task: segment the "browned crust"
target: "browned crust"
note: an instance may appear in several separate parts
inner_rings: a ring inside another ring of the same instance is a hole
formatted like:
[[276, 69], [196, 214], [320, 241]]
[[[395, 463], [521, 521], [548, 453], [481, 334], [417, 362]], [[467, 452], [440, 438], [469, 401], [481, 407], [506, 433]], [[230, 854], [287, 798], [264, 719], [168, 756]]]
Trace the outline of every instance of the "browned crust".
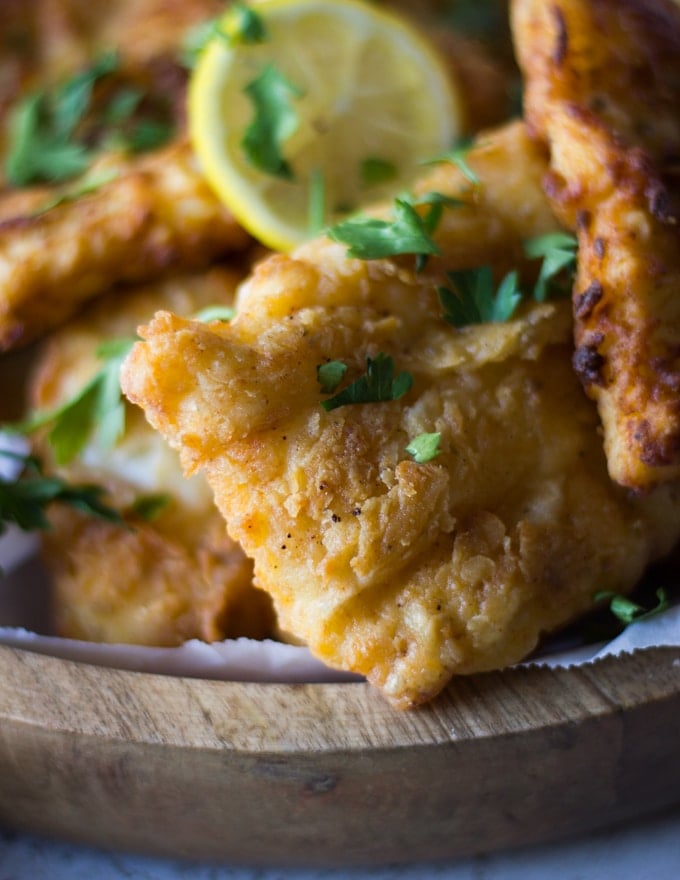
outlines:
[[680, 303], [680, 228], [677, 222], [680, 194], [676, 172], [680, 143], [680, 8], [669, 0], [555, 0], [516, 0], [513, 6], [513, 27], [518, 56], [526, 81], [526, 115], [531, 132], [550, 146], [552, 168], [545, 181], [546, 191], [560, 219], [577, 232], [579, 243], [578, 271], [574, 291], [576, 370], [588, 394], [599, 403], [611, 476], [622, 484], [638, 490], [680, 476]]

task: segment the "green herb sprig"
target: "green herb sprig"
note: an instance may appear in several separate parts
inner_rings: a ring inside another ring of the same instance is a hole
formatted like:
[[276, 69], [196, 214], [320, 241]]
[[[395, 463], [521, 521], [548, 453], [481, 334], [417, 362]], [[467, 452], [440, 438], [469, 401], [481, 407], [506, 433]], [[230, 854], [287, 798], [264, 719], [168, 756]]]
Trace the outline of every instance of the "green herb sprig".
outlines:
[[434, 432], [432, 433], [421, 433], [412, 439], [405, 449], [408, 454], [411, 455], [416, 463], [426, 463], [437, 457], [441, 452], [440, 444], [441, 438], [441, 432]]
[[569, 233], [557, 232], [530, 239], [524, 243], [524, 253], [530, 259], [542, 259], [541, 267], [533, 292], [534, 301], [542, 302], [551, 296], [570, 294], [577, 263], [577, 254], [578, 246], [577, 239]]
[[317, 366], [317, 380], [320, 384], [322, 393], [332, 394], [337, 388], [341, 382], [347, 370], [347, 365], [340, 361], [333, 360]]
[[100, 445], [105, 448], [112, 448], [125, 430], [125, 407], [119, 381], [120, 366], [137, 338], [113, 340], [103, 344], [97, 350], [98, 355], [103, 361], [103, 366], [76, 395], [56, 409], [37, 413], [22, 422], [4, 426], [9, 430], [27, 435], [43, 427], [51, 425], [47, 438], [53, 450], [57, 465], [66, 465], [81, 452], [92, 436], [96, 436]]
[[456, 166], [467, 180], [475, 186], [481, 185], [481, 180], [471, 167], [468, 161], [468, 156], [474, 144], [470, 138], [460, 140], [454, 147], [428, 161], [423, 164], [438, 164], [447, 162]]
[[101, 486], [71, 484], [58, 477], [44, 475], [41, 463], [37, 457], [0, 450], [0, 455], [14, 458], [22, 464], [23, 470], [19, 477], [12, 479], [0, 478], [0, 534], [4, 533], [9, 525], [13, 524], [25, 531], [49, 528], [49, 523], [46, 516], [46, 510], [52, 503], [60, 503], [113, 523], [125, 524], [119, 512], [101, 501], [105, 491]]
[[[365, 373], [339, 392], [335, 396], [321, 402], [321, 406], [328, 412], [344, 405], [391, 401], [399, 399], [409, 391], [413, 383], [413, 376], [404, 370], [395, 377], [394, 372], [394, 362], [392, 357], [385, 353], [378, 353], [374, 359], [367, 357], [367, 368]], [[320, 381], [327, 379], [326, 373]], [[339, 362], [330, 362], [334, 364]]]
[[664, 588], [658, 588], [655, 593], [657, 600], [657, 604], [651, 608], [645, 608], [627, 597], [612, 591], [601, 591], [595, 594], [594, 599], [595, 603], [608, 602], [609, 610], [619, 622], [627, 626], [635, 622], [639, 622], [650, 618], [668, 609], [670, 603]]
[[440, 254], [440, 250], [433, 240], [427, 223], [418, 213], [411, 202], [399, 197], [395, 202], [393, 221], [361, 216], [343, 221], [329, 228], [326, 233], [333, 240], [348, 246], [348, 256], [365, 260], [381, 259], [403, 254], [430, 255]]
[[253, 119], [246, 129], [241, 144], [247, 159], [253, 167], [263, 172], [288, 180], [294, 179], [293, 170], [283, 154], [283, 144], [299, 127], [299, 116], [293, 106], [293, 100], [302, 96], [304, 92], [276, 69], [275, 65], [267, 64], [254, 80], [246, 85], [244, 91], [254, 104], [255, 114]]
[[244, 2], [234, 2], [226, 15], [199, 23], [187, 32], [182, 43], [180, 58], [181, 63], [190, 70], [195, 66], [199, 56], [213, 39], [218, 39], [230, 47], [241, 45], [253, 45], [267, 41], [267, 29], [261, 16]]
[[367, 157], [360, 162], [359, 174], [362, 185], [367, 188], [389, 182], [398, 178], [398, 168], [392, 161], [378, 157]]
[[92, 152], [75, 138], [76, 130], [91, 106], [94, 85], [100, 79], [114, 72], [119, 64], [115, 53], [106, 53], [87, 70], [69, 79], [53, 92], [39, 91], [22, 100], [15, 109], [10, 122], [6, 171], [9, 182], [16, 186], [24, 186], [37, 181], [59, 182], [84, 173], [92, 158]]
[[98, 172], [86, 173], [76, 184], [65, 189], [51, 197], [34, 211], [32, 216], [38, 216], [47, 212], [60, 205], [75, 201], [98, 190], [118, 177], [118, 172], [112, 169], [102, 169]]
[[106, 106], [94, 112], [93, 102], [94, 90], [98, 82], [117, 73], [119, 69], [119, 60], [115, 51], [103, 55], [86, 70], [72, 77], [53, 89], [34, 92], [19, 102], [12, 113], [9, 128], [6, 172], [8, 180], [12, 185], [20, 187], [42, 182], [60, 183], [83, 175], [101, 150], [120, 149], [135, 153], [155, 148], [166, 142], [173, 133], [173, 124], [167, 117], [168, 107], [157, 108], [152, 112], [142, 106], [146, 95], [138, 88], [122, 86], [114, 92]]
[[437, 290], [444, 312], [444, 319], [458, 328], [481, 323], [508, 321], [513, 316], [522, 298], [522, 293], [518, 286], [518, 275], [515, 270], [507, 274], [496, 289], [491, 266], [483, 266], [475, 269], [447, 272], [451, 287], [439, 286]]

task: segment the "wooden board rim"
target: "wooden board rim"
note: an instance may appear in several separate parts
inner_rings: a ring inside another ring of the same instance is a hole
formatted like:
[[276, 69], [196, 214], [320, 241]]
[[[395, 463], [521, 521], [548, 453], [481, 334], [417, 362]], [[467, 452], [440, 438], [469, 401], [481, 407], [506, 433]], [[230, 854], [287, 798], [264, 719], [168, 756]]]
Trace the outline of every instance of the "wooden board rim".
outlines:
[[[680, 649], [653, 649], [570, 669], [523, 667], [456, 680], [436, 702], [415, 711], [396, 712], [366, 683], [290, 685], [223, 682], [108, 669], [13, 648], [0, 648], [0, 770], [6, 783], [0, 793], [0, 821], [34, 832], [159, 855], [278, 865], [328, 866], [439, 859], [547, 840], [617, 822], [680, 800]], [[187, 827], [186, 815], [207, 799], [212, 808]], [[251, 831], [263, 815], [274, 834], [260, 838]], [[515, 815], [517, 798], [527, 801], [525, 813]], [[381, 819], [380, 804], [391, 806]]]

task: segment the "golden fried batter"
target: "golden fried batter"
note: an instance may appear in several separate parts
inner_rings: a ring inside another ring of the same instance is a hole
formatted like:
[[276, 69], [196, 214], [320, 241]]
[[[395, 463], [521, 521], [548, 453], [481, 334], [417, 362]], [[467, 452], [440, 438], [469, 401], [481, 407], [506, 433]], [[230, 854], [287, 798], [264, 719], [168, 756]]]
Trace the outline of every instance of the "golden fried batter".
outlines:
[[206, 266], [228, 253], [243, 249], [250, 240], [201, 177], [185, 138], [185, 97], [187, 73], [180, 60], [182, 42], [191, 27], [219, 13], [225, 7], [217, 0], [127, 0], [104, 7], [81, 0], [34, 0], [19, 5], [12, 2], [0, 7], [0, 31], [4, 36], [4, 52], [0, 58], [0, 145], [4, 154], [8, 105], [34, 89], [48, 89], [94, 63], [104, 52], [116, 50], [120, 62], [107, 81], [95, 87], [92, 109], [82, 124], [87, 136], [103, 124], [96, 114], [118, 90], [133, 89], [144, 96], [144, 108], [161, 107], [174, 127], [174, 141], [170, 147], [137, 157], [113, 153], [105, 154], [86, 177], [112, 180], [78, 196], [79, 179], [54, 186], [35, 186], [17, 191], [6, 189], [0, 196], [0, 351], [20, 346], [44, 334], [78, 311], [86, 301], [123, 282], [141, 282]]
[[[44, 555], [53, 580], [55, 628], [60, 635], [94, 641], [173, 646], [193, 637], [209, 641], [244, 635], [259, 638], [271, 634], [274, 621], [269, 596], [252, 587], [252, 563], [228, 535], [203, 477], [184, 479], [177, 457], [160, 435], [150, 429], [139, 410], [128, 405], [125, 436], [113, 450], [102, 450], [92, 442], [77, 461], [58, 471], [72, 482], [99, 484], [110, 492], [109, 503], [125, 511], [130, 529], [59, 507], [49, 511], [51, 529], [44, 534]], [[216, 267], [207, 273], [184, 277], [104, 298], [49, 340], [35, 376], [32, 401], [38, 409], [51, 410], [79, 392], [101, 365], [95, 353], [104, 338], [130, 337], [139, 322], [146, 319], [162, 306], [186, 315], [211, 304], [229, 303], [240, 274]], [[135, 501], [147, 495], [165, 494], [169, 501], [152, 521], [135, 514]]]
[[604, 429], [605, 447], [612, 479], [639, 490], [680, 476], [680, 265], [680, 209], [677, 165], [680, 148], [680, 6], [671, 0], [513, 0], [513, 26], [517, 55], [526, 80], [525, 109], [530, 130], [549, 145], [551, 170], [546, 180], [546, 191], [561, 221], [577, 231], [579, 243], [578, 270], [574, 294], [576, 352], [574, 366], [589, 395], [597, 401]]
[[[44, 88], [88, 65], [105, 50], [115, 49], [120, 54], [120, 68], [112, 77], [115, 83], [136, 87], [150, 100], [168, 102], [177, 134], [171, 147], [137, 158], [105, 154], [92, 171], [116, 174], [114, 179], [76, 198], [79, 181], [56, 186], [38, 186], [0, 194], [0, 352], [22, 346], [60, 325], [87, 302], [117, 284], [148, 281], [177, 272], [201, 268], [231, 252], [243, 249], [250, 240], [199, 174], [191, 150], [184, 141], [186, 72], [180, 63], [181, 47], [192, 26], [224, 11], [222, 0], [127, 0], [103, 10], [81, 0], [35, 0], [22, 6], [0, 7], [0, 32], [3, 20], [22, 36], [21, 50], [8, 55], [6, 75], [16, 87], [15, 100], [33, 86]], [[474, 81], [475, 101], [471, 104], [468, 124], [472, 129], [499, 119], [506, 113], [508, 100], [504, 82], [505, 66], [493, 63], [484, 48], [432, 25], [425, 29], [437, 39], [453, 73], [466, 87]], [[94, 97], [95, 108], [104, 106], [113, 86], [97, 85]], [[6, 129], [2, 87], [0, 82], [0, 121]], [[101, 124], [93, 111], [89, 126]]]
[[[435, 286], [445, 280], [443, 271], [493, 259], [502, 267], [524, 238], [556, 228], [538, 184], [545, 167], [518, 125], [485, 138], [469, 160], [483, 183], [472, 205], [448, 211], [436, 237], [444, 254], [423, 274], [414, 273], [412, 258], [363, 262], [346, 258], [343, 247], [322, 238], [300, 248], [292, 258], [278, 255], [262, 263], [239, 293], [239, 315], [229, 326], [205, 326], [162, 311], [146, 328], [121, 371], [124, 391], [180, 452], [186, 472], [204, 469], [232, 534], [255, 560], [256, 583], [272, 594], [282, 627], [303, 640], [326, 663], [366, 675], [398, 708], [415, 705], [435, 695], [453, 675], [500, 667], [526, 656], [542, 634], [590, 608], [596, 589], [630, 589], [650, 559], [669, 550], [680, 531], [680, 494], [664, 487], [643, 500], [630, 498], [608, 479], [595, 414], [572, 372], [568, 303], [531, 305], [509, 322], [456, 329], [443, 320]], [[396, 372], [409, 371], [415, 380], [407, 396], [395, 401], [349, 405], [325, 412], [315, 368], [336, 358], [348, 366], [345, 382], [356, 379], [380, 352], [393, 356]], [[469, 186], [451, 166], [441, 166], [421, 187], [469, 199]], [[419, 464], [404, 451], [411, 440], [422, 433], [440, 432], [441, 454]]]
[[[43, 213], [30, 212], [0, 221], [0, 351], [25, 344], [73, 315], [86, 301], [122, 282], [140, 282], [175, 272], [205, 266], [222, 254], [244, 249], [250, 239], [218, 201], [197, 170], [195, 160], [187, 145], [178, 143], [156, 153], [133, 160], [103, 162], [100, 167], [118, 174], [98, 189], [75, 200], [68, 200]], [[31, 196], [8, 195], [13, 202]], [[50, 192], [41, 190], [41, 197], [49, 202]], [[4, 212], [0, 198], [0, 217]]]

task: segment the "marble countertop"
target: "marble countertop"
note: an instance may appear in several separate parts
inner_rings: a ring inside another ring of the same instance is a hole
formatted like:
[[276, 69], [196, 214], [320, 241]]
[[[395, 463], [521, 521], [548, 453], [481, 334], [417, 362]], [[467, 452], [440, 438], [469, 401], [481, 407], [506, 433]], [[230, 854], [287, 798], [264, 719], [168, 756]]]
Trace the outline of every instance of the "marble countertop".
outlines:
[[449, 863], [353, 870], [298, 870], [267, 868], [251, 868], [169, 861], [119, 853], [110, 853], [0, 830], [0, 880], [445, 880], [580, 880], [677, 880], [680, 875], [680, 806], [673, 809], [618, 828], [559, 843], [509, 852], [484, 855]]

